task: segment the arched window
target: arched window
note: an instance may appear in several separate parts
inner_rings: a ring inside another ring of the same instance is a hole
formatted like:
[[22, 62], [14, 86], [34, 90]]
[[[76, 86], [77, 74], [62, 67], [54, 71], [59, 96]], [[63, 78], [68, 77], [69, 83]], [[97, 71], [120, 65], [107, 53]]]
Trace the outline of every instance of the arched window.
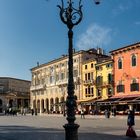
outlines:
[[122, 69], [122, 60], [123, 59], [119, 58], [118, 63], [118, 69]]
[[132, 66], [136, 66], [136, 57], [137, 56], [133, 55], [132, 54], [131, 61]]

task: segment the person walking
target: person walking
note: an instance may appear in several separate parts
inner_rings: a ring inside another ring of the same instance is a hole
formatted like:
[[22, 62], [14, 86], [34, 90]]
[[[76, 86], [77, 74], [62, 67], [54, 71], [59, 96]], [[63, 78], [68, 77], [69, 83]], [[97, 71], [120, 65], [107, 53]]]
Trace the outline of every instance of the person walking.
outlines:
[[106, 109], [104, 113], [106, 118], [110, 118], [110, 111]]
[[85, 110], [81, 109], [81, 120], [82, 118], [85, 119], [85, 116], [84, 111]]
[[128, 116], [127, 121], [128, 128], [126, 132], [126, 136], [130, 137], [137, 138], [137, 136], [135, 131], [133, 127], [135, 124], [135, 114], [133, 110], [129, 110], [128, 112]]
[[34, 109], [31, 109], [31, 113], [33, 117], [34, 114]]

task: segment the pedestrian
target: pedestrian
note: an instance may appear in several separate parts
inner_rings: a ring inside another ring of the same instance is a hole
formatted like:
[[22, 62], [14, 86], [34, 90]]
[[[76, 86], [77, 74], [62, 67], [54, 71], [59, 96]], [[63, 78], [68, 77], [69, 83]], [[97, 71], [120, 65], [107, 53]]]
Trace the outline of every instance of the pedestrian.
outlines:
[[33, 117], [34, 114], [34, 109], [31, 109], [31, 113]]
[[133, 110], [129, 110], [128, 112], [128, 116], [127, 121], [128, 128], [126, 132], [126, 136], [130, 137], [137, 138], [137, 136], [135, 131], [133, 127], [135, 124], [135, 114]]
[[27, 111], [25, 107], [23, 110], [23, 113], [25, 116]]
[[114, 106], [112, 109], [112, 116], [114, 116], [115, 118], [116, 114], [116, 108]]
[[110, 111], [106, 109], [104, 113], [106, 118], [110, 118]]
[[81, 109], [81, 120], [82, 118], [85, 119], [85, 114], [83, 109]]

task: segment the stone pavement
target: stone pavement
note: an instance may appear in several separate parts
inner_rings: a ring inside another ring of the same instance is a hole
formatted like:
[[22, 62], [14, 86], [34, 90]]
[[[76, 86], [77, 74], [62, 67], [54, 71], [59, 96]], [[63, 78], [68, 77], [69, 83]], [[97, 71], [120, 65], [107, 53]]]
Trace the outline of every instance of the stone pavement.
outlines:
[[[40, 115], [38, 113], [38, 116], [33, 116], [29, 115], [23, 116], [20, 115], [16, 116], [0, 116], [0, 140], [64, 140], [65, 138], [65, 132], [63, 126], [66, 122], [67, 124], [66, 118], [61, 115], [50, 114]], [[81, 120], [80, 115], [78, 115], [76, 121], [80, 126], [78, 130], [79, 138], [79, 140], [132, 140], [132, 138], [129, 138], [125, 136], [126, 128], [127, 130], [126, 121], [127, 116], [120, 116], [112, 117], [109, 119], [105, 119], [104, 116], [97, 116], [85, 115], [86, 119], [82, 119]], [[138, 135], [139, 137], [140, 135], [140, 121], [139, 117], [136, 117], [136, 124], [135, 129]], [[140, 137], [136, 138], [139, 140], [140, 138]]]

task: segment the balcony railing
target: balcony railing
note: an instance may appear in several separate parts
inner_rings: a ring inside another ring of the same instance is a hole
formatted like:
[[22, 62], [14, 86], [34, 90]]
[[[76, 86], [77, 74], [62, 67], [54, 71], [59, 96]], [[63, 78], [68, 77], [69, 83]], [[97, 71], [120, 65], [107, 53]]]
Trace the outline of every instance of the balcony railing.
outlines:
[[41, 84], [39, 85], [32, 85], [30, 88], [31, 91], [36, 90], [44, 89], [45, 87], [46, 86]]
[[99, 87], [107, 87], [112, 86], [114, 82], [112, 81], [106, 81], [102, 82], [104, 81], [98, 81], [100, 82], [96, 82], [96, 86]]
[[95, 84], [94, 81], [95, 80], [85, 80], [84, 83], [84, 85], [91, 85]]

